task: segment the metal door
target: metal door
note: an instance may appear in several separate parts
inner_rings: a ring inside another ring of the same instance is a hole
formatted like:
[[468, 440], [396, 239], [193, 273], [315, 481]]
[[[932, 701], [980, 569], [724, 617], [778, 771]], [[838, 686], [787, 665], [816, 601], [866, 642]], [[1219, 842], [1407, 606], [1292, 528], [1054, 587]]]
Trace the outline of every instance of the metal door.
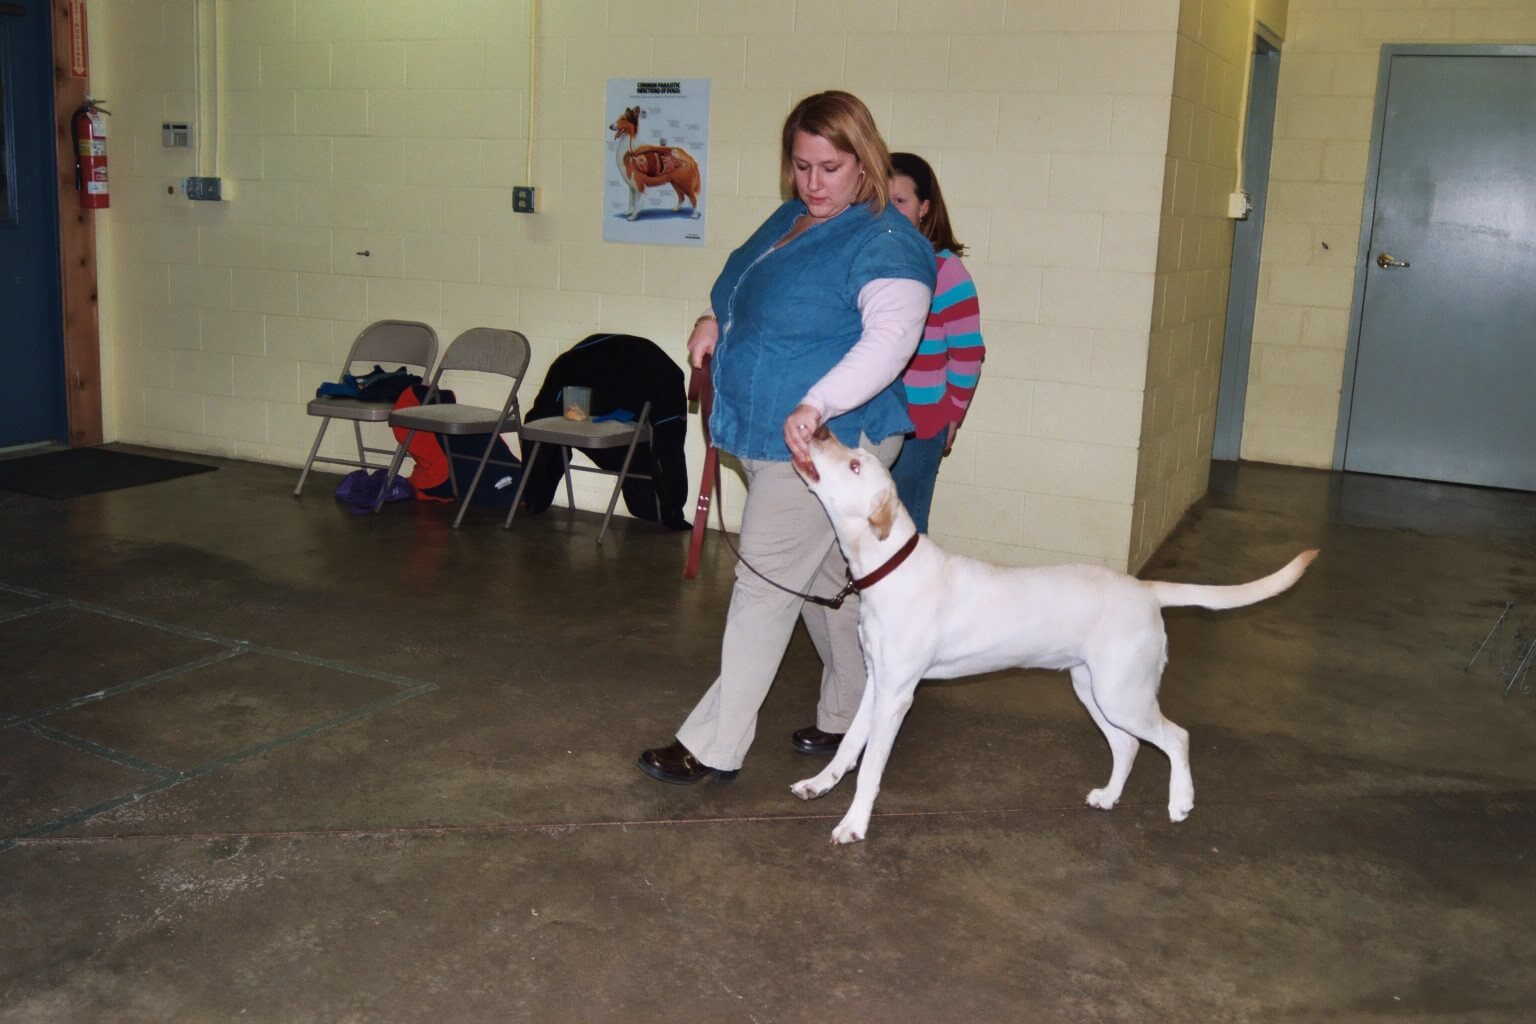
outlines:
[[49, 440], [66, 440], [57, 196], [55, 176], [50, 8], [46, 0], [16, 0], [0, 3], [0, 369], [7, 377], [6, 399], [0, 403], [0, 447]]
[[1246, 398], [1264, 222], [1267, 210], [1267, 192], [1278, 89], [1280, 51], [1265, 40], [1255, 37], [1243, 154], [1244, 175], [1242, 185], [1253, 205], [1247, 217], [1234, 223], [1232, 262], [1212, 456], [1216, 460], [1235, 460], [1240, 457], [1242, 429]]
[[1531, 49], [1487, 48], [1481, 53], [1425, 53], [1406, 47], [1385, 57], [1378, 114], [1373, 196], [1368, 194], [1357, 295], [1358, 324], [1347, 365], [1337, 463], [1348, 470], [1536, 491], [1536, 57]]

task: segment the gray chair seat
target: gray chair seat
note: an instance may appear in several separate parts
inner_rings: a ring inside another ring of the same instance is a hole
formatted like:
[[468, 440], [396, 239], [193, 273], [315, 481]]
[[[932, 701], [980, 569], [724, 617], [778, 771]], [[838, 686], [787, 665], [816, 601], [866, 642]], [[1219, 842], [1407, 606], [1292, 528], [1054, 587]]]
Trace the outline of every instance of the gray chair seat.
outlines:
[[628, 446], [637, 433], [638, 424], [634, 422], [608, 421], [597, 422], [569, 420], [562, 417], [546, 417], [524, 423], [520, 434], [525, 441], [582, 448], [604, 449]]
[[366, 422], [386, 422], [393, 408], [392, 403], [382, 402], [369, 402], [356, 399], [337, 397], [320, 397], [310, 401], [307, 406], [307, 413], [311, 415]]
[[[394, 411], [389, 420], [393, 426], [413, 430], [452, 435], [482, 434], [491, 432], [503, 423], [503, 416], [500, 410], [476, 406], [450, 403], [427, 406], [418, 406]], [[510, 424], [514, 430], [517, 424]]]

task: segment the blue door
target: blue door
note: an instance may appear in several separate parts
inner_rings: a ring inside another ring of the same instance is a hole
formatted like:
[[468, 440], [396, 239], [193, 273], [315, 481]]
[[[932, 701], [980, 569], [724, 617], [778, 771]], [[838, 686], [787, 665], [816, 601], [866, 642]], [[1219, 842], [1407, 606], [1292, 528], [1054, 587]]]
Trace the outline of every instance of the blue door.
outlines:
[[0, 402], [0, 447], [51, 440], [67, 441], [67, 420], [65, 410], [57, 198], [55, 171], [50, 10], [47, 0], [11, 0], [0, 4], [0, 364], [11, 377], [5, 401]]
[[1451, 54], [1389, 48], [1382, 77], [1374, 191], [1368, 199], [1360, 268], [1359, 325], [1341, 410], [1342, 469], [1536, 492], [1536, 331], [1536, 47], [1462, 48]]

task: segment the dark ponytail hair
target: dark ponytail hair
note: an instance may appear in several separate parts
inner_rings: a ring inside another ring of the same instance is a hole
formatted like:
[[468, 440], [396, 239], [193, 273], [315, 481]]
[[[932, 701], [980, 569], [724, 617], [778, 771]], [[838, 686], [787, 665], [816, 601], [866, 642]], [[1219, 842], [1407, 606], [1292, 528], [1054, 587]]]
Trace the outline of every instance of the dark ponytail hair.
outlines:
[[892, 176], [901, 175], [913, 180], [918, 200], [928, 202], [929, 208], [918, 224], [919, 229], [937, 251], [948, 249], [958, 256], [965, 255], [965, 247], [955, 238], [938, 180], [931, 167], [923, 158], [908, 152], [890, 153]]

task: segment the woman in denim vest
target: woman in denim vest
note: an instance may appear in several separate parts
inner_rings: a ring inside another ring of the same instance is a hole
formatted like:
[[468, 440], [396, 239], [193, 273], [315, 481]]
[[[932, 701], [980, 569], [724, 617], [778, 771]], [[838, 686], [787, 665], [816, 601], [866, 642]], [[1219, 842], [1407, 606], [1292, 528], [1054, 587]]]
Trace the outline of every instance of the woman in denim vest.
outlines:
[[790, 112], [782, 130], [781, 175], [789, 199], [730, 257], [711, 291], [711, 307], [696, 323], [688, 343], [691, 364], [699, 368], [710, 355], [715, 398], [710, 425], [713, 443], [741, 460], [749, 485], [739, 540], [739, 562], [722, 644], [720, 674], [679, 729], [674, 743], [641, 753], [640, 769], [662, 782], [689, 784], [711, 775], [726, 781], [735, 776], [755, 735], [757, 713], [779, 668], [797, 618], [803, 619], [824, 666], [816, 726], [795, 733], [795, 747], [808, 753], [832, 750], [851, 721], [865, 684], [865, 664], [858, 640], [856, 596], [836, 611], [810, 604], [767, 581], [801, 592], [831, 595], [842, 588], [847, 570], [825, 511], [795, 473], [790, 460], [808, 461], [808, 439], [822, 423], [848, 446], [862, 445], [890, 466], [911, 426], [899, 377], [918, 344], [931, 300], [936, 266], [932, 246], [889, 202], [890, 156], [866, 106], [849, 93], [832, 91], [805, 98]]

